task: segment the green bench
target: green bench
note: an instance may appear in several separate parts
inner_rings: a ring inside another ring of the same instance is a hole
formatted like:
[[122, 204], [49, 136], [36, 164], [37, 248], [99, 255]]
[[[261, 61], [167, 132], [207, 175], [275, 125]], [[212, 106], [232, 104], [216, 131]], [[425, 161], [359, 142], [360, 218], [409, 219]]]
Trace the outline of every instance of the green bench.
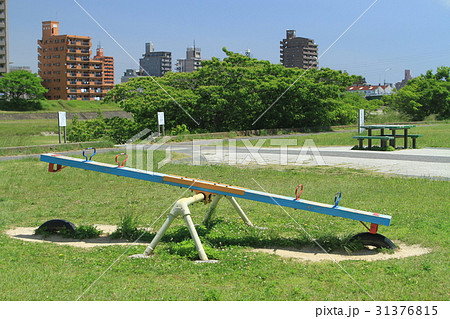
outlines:
[[368, 141], [368, 148], [371, 149], [372, 147], [372, 140], [381, 140], [381, 147], [385, 147], [387, 146], [386, 141], [388, 140], [392, 140], [395, 138], [392, 136], [353, 136], [353, 138], [358, 139], [359, 143], [359, 148], [363, 149], [363, 140], [367, 139]]
[[[412, 139], [412, 148], [414, 149], [418, 148], [416, 146], [416, 139], [420, 137], [423, 137], [423, 135], [417, 134], [408, 134], [407, 137]], [[396, 138], [404, 138], [404, 135], [395, 135]]]
[[[372, 145], [371, 141], [374, 140], [381, 140], [381, 147], [386, 147], [387, 145], [386, 141], [388, 140], [392, 140], [395, 138], [404, 138], [404, 135], [397, 135], [393, 136], [392, 135], [388, 136], [354, 136], [352, 137], [358, 139], [359, 143], [359, 148], [363, 148], [363, 140], [367, 139], [368, 141], [368, 148], [371, 149]], [[416, 149], [417, 147], [417, 141], [416, 143], [417, 138], [422, 137], [423, 137], [423, 135], [417, 134], [408, 134], [407, 137], [412, 139], [412, 148]]]

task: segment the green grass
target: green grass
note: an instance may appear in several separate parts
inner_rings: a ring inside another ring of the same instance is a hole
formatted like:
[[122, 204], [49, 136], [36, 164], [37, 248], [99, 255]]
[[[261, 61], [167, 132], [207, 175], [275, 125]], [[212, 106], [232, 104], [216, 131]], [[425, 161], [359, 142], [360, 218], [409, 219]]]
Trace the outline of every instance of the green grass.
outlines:
[[424, 126], [417, 127], [411, 130], [411, 133], [421, 134], [424, 136], [417, 140], [419, 147], [441, 147], [450, 148], [450, 122], [445, 124], [441, 124]]
[[31, 145], [53, 144], [58, 143], [58, 135], [48, 135], [51, 134], [57, 134], [58, 130], [58, 124], [56, 120], [34, 119], [36, 120], [24, 120], [4, 121], [0, 121], [0, 147], [24, 146]]
[[44, 111], [56, 111], [79, 112], [86, 112], [109, 111], [123, 111], [116, 103], [106, 103], [99, 101], [76, 101], [56, 100], [58, 101], [52, 100], [46, 100], [41, 102], [42, 107]]
[[393, 110], [389, 108], [385, 108], [382, 113], [378, 113], [374, 114], [369, 113], [366, 122], [367, 125], [372, 124], [378, 124], [395, 123], [410, 122], [412, 117], [406, 114], [403, 114], [397, 111]]
[[[24, 112], [18, 112], [21, 113], [36, 113], [55, 112], [59, 111], [74, 112], [87, 112], [110, 111], [123, 111], [116, 103], [106, 103], [99, 101], [78, 101], [56, 100], [43, 100], [39, 101], [42, 109], [38, 111]], [[0, 111], [0, 113], [12, 113], [9, 111]]]
[[[237, 200], [254, 224], [269, 229], [261, 230], [246, 227], [226, 200], [220, 203], [208, 234], [202, 234], [209, 251], [221, 262], [217, 264], [194, 264], [187, 256], [191, 249], [179, 234], [184, 223], [179, 217], [170, 229], [177, 243], [166, 240], [159, 244], [152, 259], [128, 259], [124, 256], [143, 252], [145, 246], [132, 247], [113, 267], [84, 294], [81, 300], [371, 300], [338, 266], [331, 262], [311, 263], [283, 259], [277, 256], [251, 252], [250, 248], [274, 245], [306, 244], [311, 241], [299, 228], [298, 223], [323, 243], [342, 242], [343, 238], [365, 230], [358, 222], [308, 212], [286, 209], [295, 222], [277, 206], [242, 200]], [[118, 224], [125, 213], [139, 216], [141, 226], [151, 226], [157, 230], [162, 224], [166, 215], [157, 220], [180, 196], [189, 196], [184, 189], [72, 168], [67, 168], [58, 173], [48, 173], [46, 164], [31, 159], [0, 163], [0, 300], [76, 300], [124, 251], [125, 247], [115, 246], [86, 249], [50, 244], [31, 243], [9, 238], [2, 233], [7, 229], [18, 226], [35, 227], [50, 219], [63, 218], [78, 224]], [[243, 186], [259, 190], [258, 183], [271, 193], [293, 196], [295, 187], [301, 182], [305, 187], [302, 198], [332, 204], [336, 192], [341, 191], [343, 195], [340, 205], [391, 215], [393, 221], [391, 227], [380, 227], [380, 233], [397, 242], [420, 245], [431, 248], [434, 252], [422, 256], [371, 262], [361, 261], [345, 261], [340, 263], [354, 279], [377, 300], [448, 300], [449, 291], [449, 218], [448, 182], [387, 176], [353, 169], [322, 167], [299, 167], [281, 170], [240, 168], [223, 166], [201, 166], [168, 164], [162, 167], [163, 172]], [[194, 223], [200, 223], [207, 209], [202, 203], [191, 207]], [[114, 154], [98, 154], [95, 159], [102, 162], [114, 163]]]
[[94, 146], [99, 147], [112, 147], [114, 143], [108, 141], [94, 142], [90, 145], [74, 144], [76, 145], [66, 144], [61, 144], [56, 147], [41, 147], [42, 145], [55, 144], [59, 144], [58, 131], [58, 127], [57, 120], [36, 119], [32, 120], [0, 121], [0, 148], [27, 146], [37, 146], [32, 148], [16, 149], [12, 150], [8, 149], [0, 149], [0, 156], [14, 155], [37, 154], [44, 152], [74, 150], [81, 149], [84, 147]]

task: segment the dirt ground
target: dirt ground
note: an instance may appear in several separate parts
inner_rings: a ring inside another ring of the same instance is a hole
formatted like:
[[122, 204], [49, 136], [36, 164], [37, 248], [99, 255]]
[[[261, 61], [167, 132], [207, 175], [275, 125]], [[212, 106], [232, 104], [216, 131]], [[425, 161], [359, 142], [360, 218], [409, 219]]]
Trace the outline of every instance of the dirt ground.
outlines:
[[404, 244], [395, 242], [399, 248], [391, 253], [381, 252], [377, 250], [366, 248], [356, 252], [348, 253], [344, 251], [340, 252], [325, 253], [324, 251], [317, 247], [306, 247], [301, 249], [291, 248], [271, 248], [253, 249], [252, 252], [260, 252], [272, 254], [275, 254], [284, 258], [291, 258], [300, 261], [320, 262], [325, 261], [334, 261], [339, 262], [345, 260], [360, 260], [371, 261], [393, 259], [399, 259], [413, 256], [417, 256], [429, 253], [432, 249], [425, 248], [418, 245], [414, 245], [408, 246]]
[[[350, 254], [344, 251], [340, 252], [326, 253], [318, 247], [307, 247], [299, 249], [295, 248], [263, 248], [253, 249], [250, 251], [264, 253], [275, 254], [284, 258], [291, 258], [298, 261], [311, 262], [334, 261], [339, 262], [345, 260], [364, 260], [369, 261], [406, 258], [407, 257], [423, 255], [431, 252], [431, 249], [422, 247], [419, 245], [412, 245], [410, 246], [397, 242], [398, 249], [391, 253], [380, 252], [376, 250], [367, 248]], [[103, 234], [98, 238], [81, 240], [66, 238], [56, 235], [46, 237], [34, 234], [36, 228], [30, 227], [18, 227], [7, 231], [6, 234], [12, 238], [30, 242], [49, 243], [85, 248], [113, 245], [148, 245], [148, 243], [133, 243], [118, 239], [111, 239], [108, 235], [114, 231], [117, 226], [105, 225], [95, 225], [98, 229], [103, 230]]]
[[19, 227], [6, 231], [6, 234], [11, 237], [25, 241], [43, 243], [51, 243], [76, 247], [85, 248], [114, 245], [148, 245], [148, 243], [133, 243], [120, 239], [111, 239], [108, 235], [115, 231], [116, 226], [106, 225], [94, 225], [98, 229], [103, 231], [103, 234], [97, 238], [80, 240], [71, 238], [67, 238], [57, 235], [53, 235], [46, 237], [34, 234], [36, 228], [30, 227]]

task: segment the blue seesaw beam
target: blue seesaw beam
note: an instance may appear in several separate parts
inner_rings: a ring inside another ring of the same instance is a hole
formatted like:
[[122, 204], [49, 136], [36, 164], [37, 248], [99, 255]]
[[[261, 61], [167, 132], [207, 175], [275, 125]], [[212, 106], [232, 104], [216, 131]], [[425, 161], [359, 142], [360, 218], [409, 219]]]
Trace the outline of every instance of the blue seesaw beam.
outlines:
[[343, 207], [336, 205], [332, 205], [300, 199], [280, 195], [257, 191], [241, 187], [178, 176], [177, 175], [165, 174], [97, 162], [95, 161], [81, 159], [64, 156], [57, 154], [48, 153], [40, 156], [41, 161], [56, 165], [62, 167], [66, 166], [131, 178], [175, 186], [187, 188], [201, 192], [213, 194], [217, 194], [239, 198], [303, 210], [370, 223], [380, 225], [390, 226], [391, 216]]

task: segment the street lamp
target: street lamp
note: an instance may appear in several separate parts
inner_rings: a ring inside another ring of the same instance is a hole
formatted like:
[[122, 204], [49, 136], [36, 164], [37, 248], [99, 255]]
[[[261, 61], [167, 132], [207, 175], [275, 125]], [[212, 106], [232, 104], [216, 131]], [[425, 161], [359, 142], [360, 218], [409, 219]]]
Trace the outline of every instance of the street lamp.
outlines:
[[386, 73], [387, 71], [391, 70], [391, 68], [387, 68], [384, 72], [384, 85], [386, 85]]

